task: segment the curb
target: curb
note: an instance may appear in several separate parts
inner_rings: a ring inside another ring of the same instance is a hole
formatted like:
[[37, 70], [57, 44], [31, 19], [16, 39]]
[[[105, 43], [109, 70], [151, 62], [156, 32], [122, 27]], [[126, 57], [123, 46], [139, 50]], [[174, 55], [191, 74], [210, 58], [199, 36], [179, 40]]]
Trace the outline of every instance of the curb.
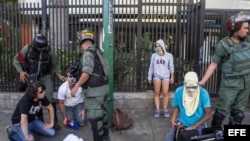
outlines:
[[[148, 92], [129, 93], [114, 93], [114, 105], [116, 108], [127, 109], [134, 109], [138, 110], [149, 109], [154, 109], [154, 96], [153, 91], [146, 91]], [[17, 103], [23, 94], [24, 93], [16, 93], [10, 92], [6, 93], [0, 92], [0, 111], [10, 113], [8, 112], [13, 112], [14, 109]], [[169, 97], [170, 99], [173, 98], [173, 92], [169, 92]], [[162, 99], [162, 94], [161, 97]], [[169, 103], [171, 102], [170, 100]]]

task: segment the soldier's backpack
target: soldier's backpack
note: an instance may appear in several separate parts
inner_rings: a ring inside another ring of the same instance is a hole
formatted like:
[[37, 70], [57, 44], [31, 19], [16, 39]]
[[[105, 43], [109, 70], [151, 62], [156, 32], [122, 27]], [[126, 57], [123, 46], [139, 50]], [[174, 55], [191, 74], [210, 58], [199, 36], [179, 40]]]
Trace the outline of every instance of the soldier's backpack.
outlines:
[[[94, 55], [95, 59], [99, 59], [101, 65], [105, 76], [106, 77], [108, 78], [110, 74], [110, 69], [109, 64], [105, 56], [104, 55], [103, 51], [98, 48], [97, 47], [96, 51], [90, 50], [92, 49], [88, 49], [86, 50], [90, 52]], [[96, 60], [95, 61], [96, 63]]]
[[88, 85], [92, 87], [95, 87], [103, 85], [108, 83], [108, 79], [110, 74], [110, 68], [107, 59], [105, 57], [103, 52], [98, 48], [95, 51], [90, 49], [85, 50], [89, 52], [94, 56], [94, 68], [93, 73], [91, 77], [93, 77], [88, 80]]

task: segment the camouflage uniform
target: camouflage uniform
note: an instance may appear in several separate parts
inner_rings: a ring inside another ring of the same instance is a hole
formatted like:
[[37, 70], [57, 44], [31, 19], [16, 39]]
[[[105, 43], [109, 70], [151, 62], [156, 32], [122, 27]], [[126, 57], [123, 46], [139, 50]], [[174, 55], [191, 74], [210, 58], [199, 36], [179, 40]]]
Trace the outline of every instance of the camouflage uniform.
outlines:
[[[109, 92], [108, 85], [109, 84], [106, 84], [101, 86], [95, 87], [89, 87], [88, 85], [87, 92], [85, 97], [85, 101], [87, 112], [87, 117], [91, 124], [93, 133], [94, 141], [100, 141], [104, 140], [109, 137], [108, 125], [107, 110], [107, 96]], [[87, 73], [91, 76], [93, 74], [94, 66], [94, 57], [90, 52], [86, 51], [82, 56], [81, 61], [81, 71]], [[96, 48], [97, 47], [93, 46], [88, 48], [88, 49], [95, 50]]]
[[[219, 119], [223, 120], [226, 115], [230, 114], [229, 124], [234, 124], [234, 122], [241, 123], [244, 117], [244, 113], [243, 112], [246, 105], [248, 101], [250, 90], [250, 75], [239, 76], [231, 77], [225, 77], [225, 75], [222, 71], [221, 77], [221, 81], [219, 90], [218, 95], [219, 93], [219, 98], [216, 109], [216, 113], [218, 113], [217, 119]], [[223, 63], [224, 63], [224, 58], [228, 53], [228, 52], [223, 46], [221, 42], [219, 42], [216, 48], [215, 52], [213, 56], [212, 61], [218, 64]], [[242, 40], [241, 43], [234, 43], [234, 47], [237, 48], [242, 47]], [[248, 46], [250, 45], [248, 42]]]

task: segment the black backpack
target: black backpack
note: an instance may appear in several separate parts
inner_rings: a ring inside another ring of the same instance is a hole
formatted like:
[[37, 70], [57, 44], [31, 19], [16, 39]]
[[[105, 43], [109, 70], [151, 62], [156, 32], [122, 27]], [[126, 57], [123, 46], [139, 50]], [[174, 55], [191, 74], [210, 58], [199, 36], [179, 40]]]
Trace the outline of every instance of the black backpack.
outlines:
[[98, 47], [96, 50], [87, 49], [86, 52], [90, 52], [94, 57], [94, 67], [93, 72], [89, 79], [87, 83], [88, 86], [93, 87], [97, 87], [102, 86], [106, 84], [108, 84], [108, 82], [110, 70], [108, 62], [103, 53]]

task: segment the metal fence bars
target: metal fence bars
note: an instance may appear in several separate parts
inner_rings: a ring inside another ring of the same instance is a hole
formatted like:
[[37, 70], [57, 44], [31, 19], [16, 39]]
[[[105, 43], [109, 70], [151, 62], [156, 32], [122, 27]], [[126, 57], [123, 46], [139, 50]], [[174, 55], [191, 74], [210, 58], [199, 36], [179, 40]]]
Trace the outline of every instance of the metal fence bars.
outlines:
[[[113, 0], [114, 51], [114, 91], [119, 92], [131, 92], [151, 90], [154, 89], [147, 82], [147, 76], [151, 55], [154, 51], [154, 42], [159, 39], [163, 39], [169, 52], [173, 54], [174, 58], [175, 72], [175, 84], [170, 86], [172, 90], [182, 84], [184, 75], [187, 71], [193, 70], [199, 73], [200, 78], [204, 73], [205, 69], [210, 62], [213, 49], [224, 30], [224, 26], [225, 12], [205, 11], [205, 1], [199, 0], [185, 1], [187, 0]], [[96, 35], [96, 44], [102, 48], [103, 34], [103, 1], [81, 0], [73, 0], [65, 1], [51, 0], [47, 2], [43, 1], [36, 3], [20, 3], [16, 4], [6, 3], [0, 3], [0, 55], [1, 59], [0, 64], [0, 92], [10, 92], [15, 91], [13, 81], [13, 77], [16, 72], [12, 64], [13, 56], [25, 45], [31, 43], [34, 36], [38, 34], [43, 34], [47, 36], [50, 46], [55, 49], [63, 72], [72, 65], [77, 58], [80, 50], [77, 40], [77, 33], [82, 30], [88, 28], [92, 29]], [[215, 93], [217, 90], [218, 79], [217, 72], [209, 81], [206, 86], [211, 93]], [[62, 82], [57, 79], [57, 77], [53, 77], [55, 91]]]

